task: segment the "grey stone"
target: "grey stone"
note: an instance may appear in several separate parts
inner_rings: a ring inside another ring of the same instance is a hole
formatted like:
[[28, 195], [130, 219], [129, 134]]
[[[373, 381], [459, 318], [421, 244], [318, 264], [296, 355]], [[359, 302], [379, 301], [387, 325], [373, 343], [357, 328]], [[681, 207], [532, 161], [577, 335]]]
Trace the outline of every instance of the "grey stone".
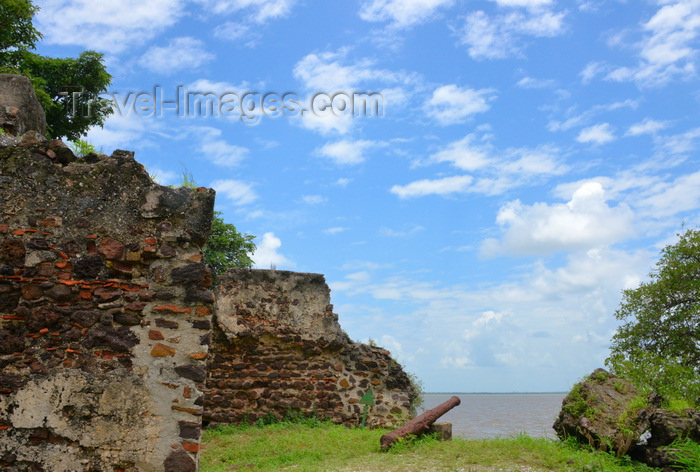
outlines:
[[32, 130], [38, 132], [42, 137], [46, 135], [46, 119], [44, 111], [36, 96], [33, 86], [28, 78], [20, 75], [6, 74], [0, 74], [0, 128], [11, 135], [20, 136]]

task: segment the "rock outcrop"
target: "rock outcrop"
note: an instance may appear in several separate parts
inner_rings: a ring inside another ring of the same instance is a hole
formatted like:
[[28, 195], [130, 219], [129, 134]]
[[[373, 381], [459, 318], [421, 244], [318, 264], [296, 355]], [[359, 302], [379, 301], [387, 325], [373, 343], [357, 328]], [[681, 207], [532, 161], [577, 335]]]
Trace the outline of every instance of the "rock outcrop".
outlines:
[[279, 271], [235, 269], [217, 279], [216, 321], [208, 367], [207, 392], [205, 396], [205, 423], [237, 423], [256, 420], [269, 415], [280, 418], [288, 414], [314, 415], [348, 425], [359, 426], [364, 406], [359, 403], [366, 391], [371, 390], [376, 404], [370, 408], [367, 421], [369, 426], [393, 426], [407, 420], [411, 412], [411, 404], [416, 394], [407, 375], [386, 350], [351, 341], [341, 327], [330, 303], [330, 291], [322, 275]]
[[678, 470], [666, 447], [678, 438], [700, 442], [700, 411], [688, 410], [680, 414], [671, 412], [662, 408], [663, 400], [658, 394], [642, 395], [628, 382], [613, 375], [602, 369], [596, 369], [590, 376], [576, 385], [563, 401], [562, 409], [553, 426], [559, 437], [563, 439], [574, 437], [583, 443], [600, 450], [610, 451], [619, 456], [626, 454], [653, 467], [659, 467], [667, 471]]
[[26, 77], [20, 75], [6, 74], [0, 74], [0, 128], [3, 132], [11, 135], [20, 136], [29, 131], [34, 131], [42, 136], [46, 136], [46, 120], [44, 111], [35, 94], [31, 81]]

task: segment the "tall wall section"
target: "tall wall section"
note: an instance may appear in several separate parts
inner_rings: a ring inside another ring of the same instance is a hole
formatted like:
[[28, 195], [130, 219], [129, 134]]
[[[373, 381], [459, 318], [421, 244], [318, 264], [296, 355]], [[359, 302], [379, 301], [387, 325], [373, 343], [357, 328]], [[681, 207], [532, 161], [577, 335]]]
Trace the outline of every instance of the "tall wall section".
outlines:
[[200, 437], [206, 360], [210, 335], [213, 300], [210, 273], [202, 262], [202, 247], [207, 238], [212, 219], [214, 191], [206, 189], [169, 189], [153, 183], [142, 166], [133, 159], [133, 153], [117, 150], [110, 156], [92, 156], [77, 160], [61, 142], [34, 140], [30, 131], [19, 146], [14, 138], [3, 140], [5, 147], [0, 146], [0, 470], [61, 472], [66, 471], [143, 471], [196, 472]]
[[406, 374], [384, 349], [352, 342], [340, 326], [330, 301], [330, 291], [322, 275], [281, 271], [235, 269], [217, 278], [217, 295], [211, 353], [208, 359], [207, 391], [204, 402], [204, 421], [212, 424], [249, 422], [270, 415], [282, 418], [290, 412], [317, 416], [348, 425], [360, 425], [364, 406], [358, 402], [370, 389], [376, 404], [369, 408], [367, 424], [371, 426], [393, 426], [406, 421], [416, 394]]

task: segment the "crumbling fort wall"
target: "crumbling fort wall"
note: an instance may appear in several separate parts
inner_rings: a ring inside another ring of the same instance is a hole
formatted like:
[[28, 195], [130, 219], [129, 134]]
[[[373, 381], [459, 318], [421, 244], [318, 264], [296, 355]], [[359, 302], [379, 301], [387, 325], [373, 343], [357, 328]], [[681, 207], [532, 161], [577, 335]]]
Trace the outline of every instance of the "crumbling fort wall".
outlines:
[[213, 217], [214, 191], [210, 189], [167, 188], [154, 183], [132, 152], [116, 150], [111, 156], [90, 154], [78, 159], [62, 141], [44, 139], [45, 121], [28, 79], [0, 73], [0, 217], [0, 471], [15, 472], [196, 472], [203, 417], [207, 423], [236, 423], [272, 415], [281, 417], [291, 412], [317, 416], [350, 425], [359, 424], [364, 406], [359, 401], [370, 390], [376, 404], [370, 407], [367, 424], [392, 426], [408, 418], [415, 392], [407, 375], [384, 349], [352, 342], [340, 327], [330, 304], [330, 292], [322, 275], [240, 269], [220, 276], [216, 308], [211, 273], [202, 260]]
[[116, 151], [110, 156], [92, 156], [78, 160], [60, 141], [43, 141], [30, 131], [20, 144], [0, 147], [0, 469], [7, 471], [160, 471], [175, 472], [196, 471], [199, 446], [206, 357], [210, 338], [213, 297], [210, 273], [202, 262], [202, 247], [207, 238], [213, 215], [214, 191], [207, 189], [170, 189], [155, 184], [130, 152]]
[[315, 415], [348, 425], [360, 425], [364, 407], [359, 401], [370, 389], [375, 402], [368, 410], [367, 424], [371, 426], [394, 426], [409, 419], [413, 399], [417, 395], [407, 375], [386, 350], [351, 341], [341, 327], [330, 303], [330, 291], [322, 275], [271, 270], [235, 269], [217, 278], [215, 317], [205, 399], [204, 421], [211, 423], [231, 423], [252, 422], [269, 415], [282, 419], [289, 414]]

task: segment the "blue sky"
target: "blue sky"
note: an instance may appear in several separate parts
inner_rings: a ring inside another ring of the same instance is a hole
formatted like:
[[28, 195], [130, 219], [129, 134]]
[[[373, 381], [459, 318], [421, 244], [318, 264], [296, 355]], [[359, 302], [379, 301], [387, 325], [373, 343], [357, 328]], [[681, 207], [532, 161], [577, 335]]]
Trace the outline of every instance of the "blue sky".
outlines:
[[[672, 242], [684, 224], [697, 228], [700, 205], [698, 48], [700, 1], [408, 0], [313, 1], [305, 0], [38, 0], [37, 26], [45, 35], [38, 52], [54, 56], [75, 56], [86, 48], [102, 52], [114, 80], [109, 90], [125, 107], [87, 137], [106, 153], [127, 148], [164, 184], [177, 184], [185, 167], [200, 185], [217, 189], [217, 209], [242, 232], [257, 235], [256, 266], [325, 274], [342, 327], [356, 340], [376, 339], [423, 381], [426, 391], [563, 391], [603, 362], [617, 323], [613, 316], [623, 289], [635, 287], [650, 271], [661, 247]], [[174, 105], [179, 90], [208, 93], [231, 106], [228, 113], [186, 115]], [[342, 101], [358, 94], [379, 94], [381, 115], [349, 114]], [[331, 109], [310, 100], [336, 96]], [[161, 108], [147, 97], [155, 95], [174, 103]], [[262, 96], [271, 96], [267, 109], [262, 111]]]

